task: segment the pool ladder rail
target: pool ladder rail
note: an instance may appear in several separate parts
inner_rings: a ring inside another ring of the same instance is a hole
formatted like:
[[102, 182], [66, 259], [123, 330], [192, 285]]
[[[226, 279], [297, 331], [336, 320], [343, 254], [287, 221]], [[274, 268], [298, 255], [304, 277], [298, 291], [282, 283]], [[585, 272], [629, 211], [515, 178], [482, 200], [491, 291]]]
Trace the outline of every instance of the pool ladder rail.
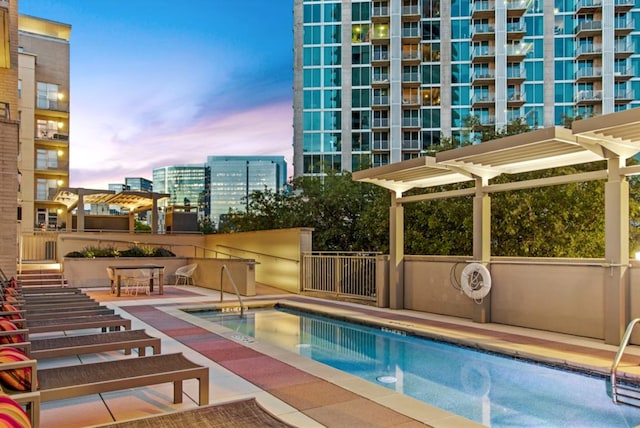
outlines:
[[629, 323], [626, 330], [617, 353], [611, 366], [610, 385], [610, 395], [614, 403], [619, 404], [624, 404], [639, 408], [640, 408], [640, 386], [635, 386], [627, 383], [627, 384], [620, 383], [617, 377], [617, 369], [631, 336], [634, 327], [640, 322], [640, 318], [636, 318]]
[[226, 270], [228, 278], [233, 286], [235, 292], [239, 302], [240, 310], [240, 318], [244, 317], [243, 316], [244, 308], [243, 302], [238, 289], [232, 277], [229, 269], [226, 264], [221, 267], [220, 286], [220, 302], [224, 301], [223, 300], [223, 276]]

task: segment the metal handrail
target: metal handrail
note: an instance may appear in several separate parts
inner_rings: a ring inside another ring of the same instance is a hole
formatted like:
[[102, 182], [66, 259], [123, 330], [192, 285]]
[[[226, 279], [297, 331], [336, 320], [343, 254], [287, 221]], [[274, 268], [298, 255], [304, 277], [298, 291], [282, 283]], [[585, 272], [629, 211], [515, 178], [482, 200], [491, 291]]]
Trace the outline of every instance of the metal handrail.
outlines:
[[223, 300], [223, 273], [226, 271], [229, 279], [232, 284], [239, 302], [240, 306], [240, 316], [242, 319], [244, 309], [242, 300], [240, 294], [236, 285], [232, 277], [229, 269], [226, 264], [221, 267], [220, 286], [220, 302], [224, 301]]
[[614, 403], [619, 404], [617, 397], [616, 387], [617, 377], [617, 368], [619, 364], [630, 339], [633, 329], [640, 321], [640, 318], [636, 318], [631, 321], [628, 325], [624, 335], [617, 353], [612, 364], [610, 377], [611, 381], [611, 385], [612, 399]]

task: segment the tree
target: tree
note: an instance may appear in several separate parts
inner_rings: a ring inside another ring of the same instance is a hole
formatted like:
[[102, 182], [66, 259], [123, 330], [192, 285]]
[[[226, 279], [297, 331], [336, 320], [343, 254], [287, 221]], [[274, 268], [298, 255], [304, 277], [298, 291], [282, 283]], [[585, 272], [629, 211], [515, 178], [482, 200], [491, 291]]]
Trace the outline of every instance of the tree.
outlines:
[[248, 198], [246, 212], [230, 211], [228, 225], [225, 231], [245, 231], [300, 227], [309, 227], [314, 229], [313, 238], [313, 249], [319, 251], [378, 251], [388, 249], [388, 194], [386, 190], [370, 184], [353, 181], [350, 172], [330, 172], [321, 177], [306, 176], [295, 178], [291, 184], [293, 192], [275, 192], [269, 189], [253, 192]]

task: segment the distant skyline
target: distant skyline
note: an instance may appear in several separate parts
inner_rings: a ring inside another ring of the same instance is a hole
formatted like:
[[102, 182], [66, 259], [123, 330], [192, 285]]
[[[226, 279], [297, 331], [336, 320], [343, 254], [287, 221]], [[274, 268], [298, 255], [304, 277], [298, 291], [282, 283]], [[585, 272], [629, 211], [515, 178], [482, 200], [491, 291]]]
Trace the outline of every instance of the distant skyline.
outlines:
[[209, 0], [186, 0], [180, 3], [158, 0], [19, 0], [19, 13], [71, 25], [70, 53], [71, 61], [70, 186], [105, 189], [111, 183], [124, 183], [124, 177], [141, 177], [152, 179], [152, 169], [164, 166], [182, 164], [205, 164], [207, 156], [242, 155], [283, 155], [289, 167], [288, 177], [292, 174], [293, 136], [292, 86], [293, 80], [293, 1], [248, 0], [241, 3]]

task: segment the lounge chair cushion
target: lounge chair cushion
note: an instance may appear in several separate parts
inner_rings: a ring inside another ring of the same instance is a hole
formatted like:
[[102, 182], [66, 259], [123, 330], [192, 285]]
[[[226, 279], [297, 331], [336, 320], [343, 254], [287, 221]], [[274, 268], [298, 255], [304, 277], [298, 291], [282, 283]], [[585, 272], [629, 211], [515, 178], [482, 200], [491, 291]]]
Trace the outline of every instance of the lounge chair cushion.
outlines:
[[[4, 303], [3, 305], [2, 303], [2, 311], [7, 312], [17, 312], [20, 310], [19, 309], [12, 305], [8, 303]], [[3, 317], [10, 320], [15, 319], [21, 319], [21, 315], [17, 313], [13, 313], [15, 314], [8, 314]]]
[[[23, 336], [18, 334], [10, 334], [12, 335], [0, 336], [0, 344], [4, 344], [19, 343], [24, 342]], [[0, 318], [0, 331], [17, 331], [18, 327], [14, 323], [7, 319], [3, 317], [4, 318]]]
[[4, 295], [4, 301], [7, 302], [14, 303], [18, 301], [18, 300], [15, 296], [11, 295]]
[[[0, 383], [6, 388], [17, 391], [31, 391], [31, 381], [32, 375], [30, 367], [23, 367], [25, 368], [20, 368], [4, 370], [0, 370]], [[20, 350], [13, 348], [0, 348], [0, 365], [3, 363], [11, 363], [30, 360], [30, 358]]]
[[20, 404], [18, 403], [9, 396], [5, 394], [0, 394], [0, 427], [15, 428], [31, 428], [32, 426], [30, 419]]

